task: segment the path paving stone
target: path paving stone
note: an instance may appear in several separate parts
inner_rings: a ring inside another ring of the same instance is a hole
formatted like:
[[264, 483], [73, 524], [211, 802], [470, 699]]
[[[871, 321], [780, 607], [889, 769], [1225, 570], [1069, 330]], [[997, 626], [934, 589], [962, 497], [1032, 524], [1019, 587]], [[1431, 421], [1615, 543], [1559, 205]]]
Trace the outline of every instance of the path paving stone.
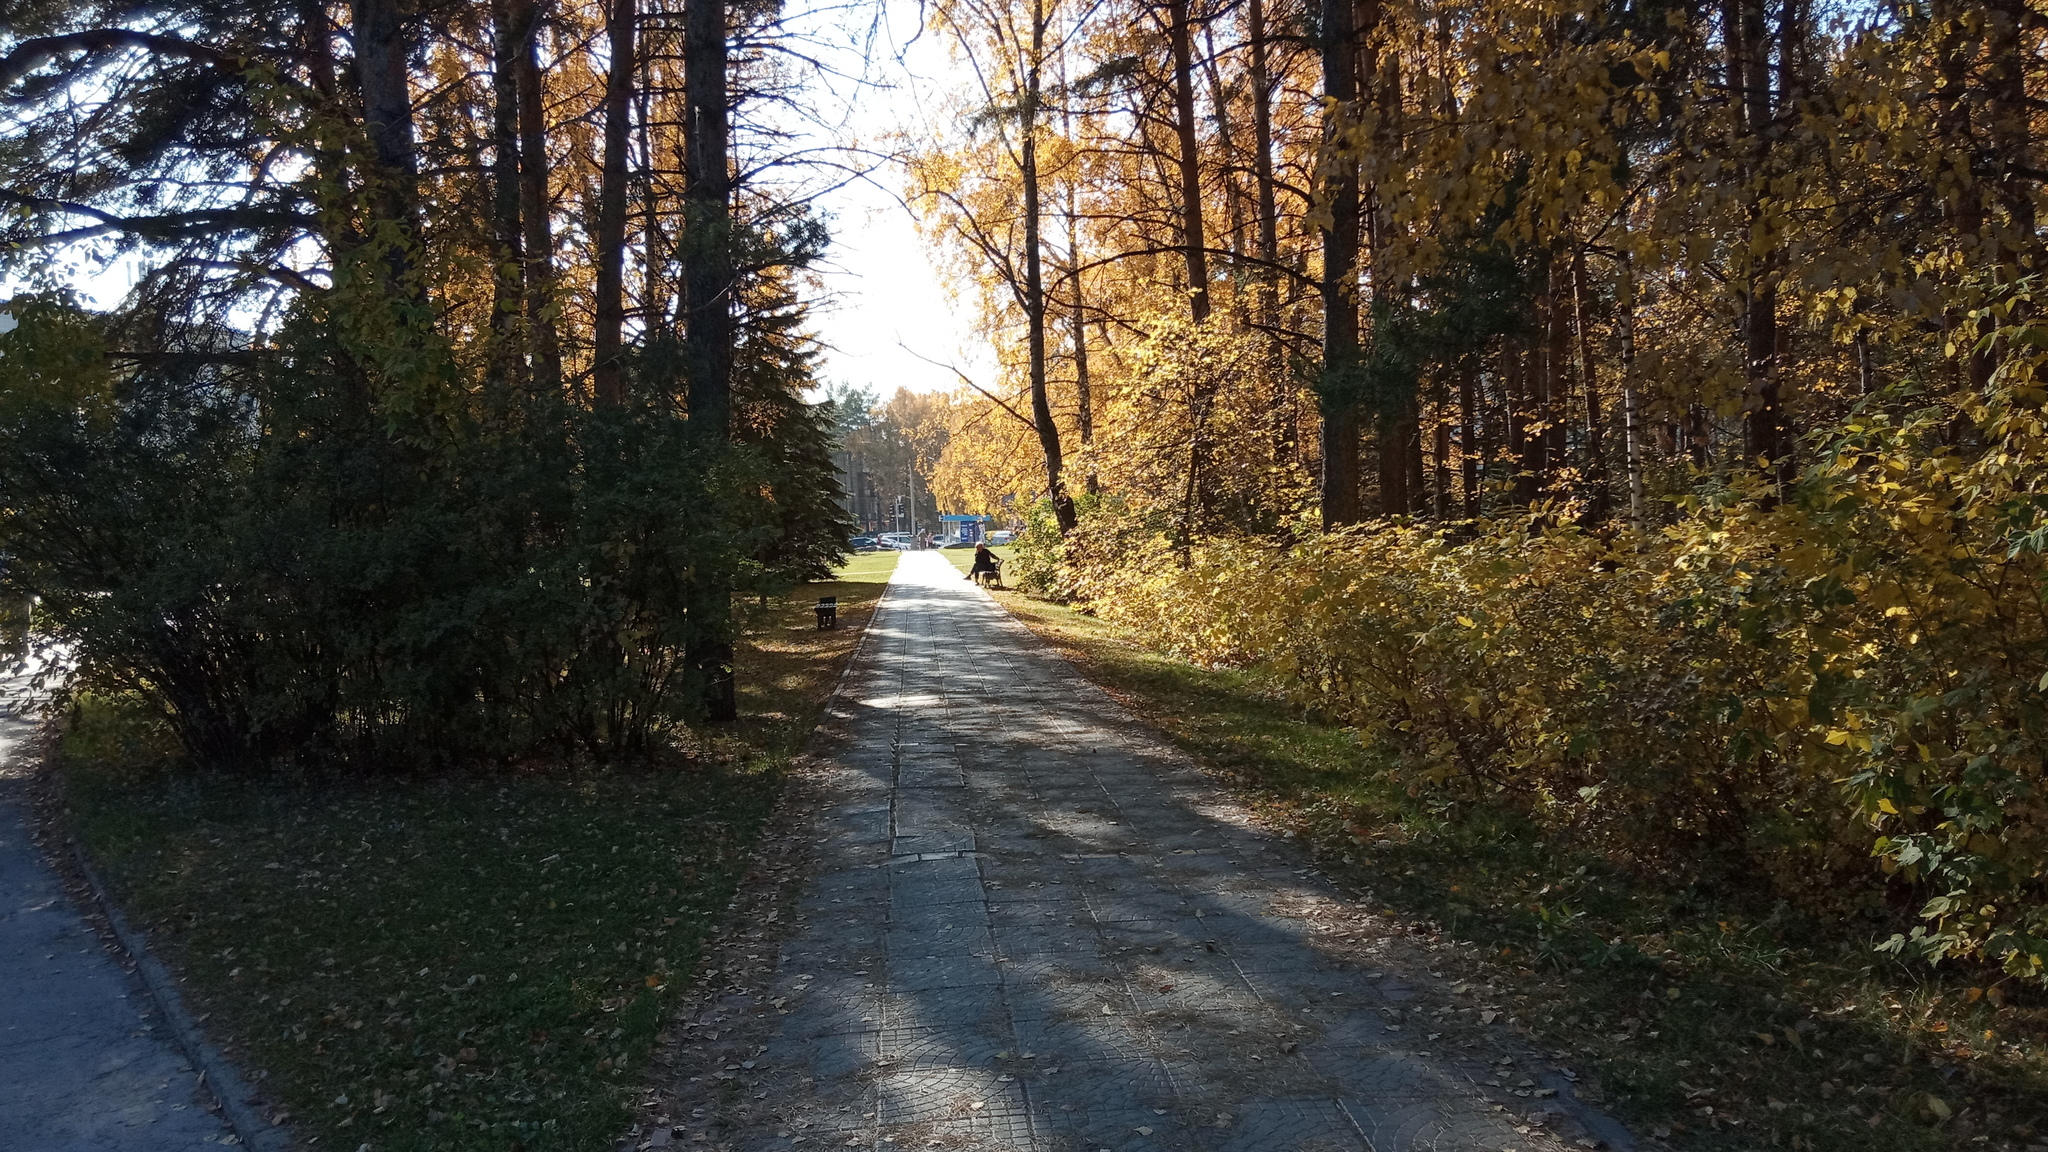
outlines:
[[151, 1152], [219, 1146], [230, 1138], [230, 1129], [209, 1111], [196, 1074], [176, 1050], [144, 987], [110, 955], [30, 838], [23, 751], [33, 727], [15, 714], [7, 692], [20, 686], [0, 681], [0, 1147], [13, 1152]]
[[682, 1134], [728, 1148], [1006, 1149], [1036, 1152], [1505, 1150], [1627, 1146], [1626, 1132], [1589, 1113], [1607, 1146], [1559, 1114], [1531, 1122], [1504, 1075], [1569, 1085], [1507, 1036], [1479, 1051], [1433, 1052], [1416, 1026], [1388, 1023], [1416, 994], [1408, 983], [1317, 940], [1309, 918], [1338, 899], [1295, 854], [1252, 827], [1231, 800], [934, 553], [905, 554], [823, 730], [831, 796], [812, 829], [815, 869], [760, 1000], [727, 1007], [768, 1027], [750, 1064], [711, 1072], [728, 1094]]

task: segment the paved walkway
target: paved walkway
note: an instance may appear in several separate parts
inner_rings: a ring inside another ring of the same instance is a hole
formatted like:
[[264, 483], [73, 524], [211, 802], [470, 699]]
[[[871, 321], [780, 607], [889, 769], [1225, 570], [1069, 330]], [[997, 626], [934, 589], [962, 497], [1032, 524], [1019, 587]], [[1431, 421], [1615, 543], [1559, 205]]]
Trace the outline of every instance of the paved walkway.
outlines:
[[21, 758], [33, 727], [15, 714], [11, 692], [20, 689], [19, 682], [0, 682], [0, 1147], [13, 1152], [159, 1152], [225, 1143], [231, 1131], [202, 1105], [199, 1080], [157, 1021], [147, 992], [105, 949], [29, 836], [27, 781]]
[[[1042, 1150], [1489, 1150], [1603, 1146], [1558, 1109], [1570, 1082], [1506, 1035], [1477, 1028], [1477, 1007], [1451, 1008], [1449, 990], [1372, 968], [1374, 944], [1331, 950], [1315, 922], [1350, 911], [1290, 850], [1249, 827], [1227, 798], [934, 553], [905, 554], [826, 727], [834, 800], [814, 828], [818, 866], [760, 1008], [776, 1030], [753, 1060], [723, 1064], [724, 1102], [684, 1127], [683, 1139], [745, 1150], [832, 1147]], [[1463, 1012], [1473, 1018], [1461, 1041], [1428, 1031]], [[1625, 1147], [1626, 1132], [1587, 1116], [1608, 1139]]]

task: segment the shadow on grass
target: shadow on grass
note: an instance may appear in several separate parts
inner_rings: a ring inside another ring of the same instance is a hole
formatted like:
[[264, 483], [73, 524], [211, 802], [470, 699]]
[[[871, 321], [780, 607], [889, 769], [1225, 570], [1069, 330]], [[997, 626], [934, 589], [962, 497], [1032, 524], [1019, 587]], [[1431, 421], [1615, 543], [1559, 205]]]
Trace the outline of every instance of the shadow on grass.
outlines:
[[2048, 1148], [2048, 1018], [2041, 996], [1989, 973], [1911, 968], [1872, 952], [1869, 925], [1820, 922], [1769, 901], [1739, 883], [1708, 884], [1698, 877], [1646, 878], [1552, 844], [1513, 818], [1483, 808], [1436, 811], [1409, 795], [1386, 760], [1347, 730], [1291, 706], [1257, 673], [1200, 669], [1153, 653], [1113, 626], [1058, 606], [1007, 593], [1003, 603], [1130, 707], [1231, 780], [1273, 823], [1296, 834], [1327, 871], [1364, 900], [1445, 941], [1488, 991], [1493, 1011], [1588, 1074], [1592, 1095], [1643, 1132], [1692, 1149], [1780, 1148], [1904, 1152], [1949, 1148]]
[[[131, 706], [91, 700], [76, 715], [61, 756], [69, 820], [118, 893], [186, 981], [195, 1008], [291, 1124], [322, 1147], [404, 1150], [606, 1149], [627, 1125], [662, 1018], [722, 918], [780, 786], [783, 764], [802, 746], [889, 574], [873, 561], [744, 610], [737, 652], [743, 722], [680, 755], [636, 765], [555, 765], [431, 777], [235, 778], [175, 764], [158, 726]], [[821, 594], [839, 597], [841, 628], [818, 631], [812, 607]]]

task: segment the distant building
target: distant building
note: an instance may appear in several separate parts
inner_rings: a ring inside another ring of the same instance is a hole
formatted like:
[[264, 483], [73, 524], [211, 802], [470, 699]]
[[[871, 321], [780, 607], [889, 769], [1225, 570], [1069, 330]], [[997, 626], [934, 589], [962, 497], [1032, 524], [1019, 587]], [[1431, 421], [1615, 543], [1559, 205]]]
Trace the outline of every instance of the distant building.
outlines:
[[992, 528], [994, 518], [982, 515], [956, 515], [948, 514], [940, 517], [944, 535], [974, 542], [980, 542]]

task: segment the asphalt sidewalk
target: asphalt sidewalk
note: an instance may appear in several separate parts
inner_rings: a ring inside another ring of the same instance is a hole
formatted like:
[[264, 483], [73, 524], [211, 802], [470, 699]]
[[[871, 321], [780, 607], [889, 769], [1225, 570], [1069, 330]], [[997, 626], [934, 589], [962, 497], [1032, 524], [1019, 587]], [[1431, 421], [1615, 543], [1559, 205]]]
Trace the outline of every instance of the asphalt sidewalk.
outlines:
[[24, 759], [34, 726], [19, 714], [20, 680], [0, 682], [0, 1146], [14, 1152], [160, 1152], [233, 1142], [230, 1128], [211, 1112], [197, 1074], [175, 1047], [147, 992], [73, 902], [29, 835], [28, 774]]
[[906, 554], [822, 730], [826, 799], [808, 831], [814, 868], [776, 955], [744, 955], [748, 968], [774, 967], [759, 991], [734, 989], [679, 1026], [698, 1043], [677, 1062], [678, 1100], [704, 1102], [676, 1131], [686, 1146], [755, 1150], [817, 1148], [1278, 1152], [1332, 1149], [1537, 1151], [1632, 1145], [1625, 1129], [1572, 1100], [1572, 1072], [1539, 1056], [1484, 1008], [1485, 990], [1431, 978], [1426, 957], [1323, 882], [1293, 848], [1260, 832], [1225, 792], [1161, 742], [935, 553]]

